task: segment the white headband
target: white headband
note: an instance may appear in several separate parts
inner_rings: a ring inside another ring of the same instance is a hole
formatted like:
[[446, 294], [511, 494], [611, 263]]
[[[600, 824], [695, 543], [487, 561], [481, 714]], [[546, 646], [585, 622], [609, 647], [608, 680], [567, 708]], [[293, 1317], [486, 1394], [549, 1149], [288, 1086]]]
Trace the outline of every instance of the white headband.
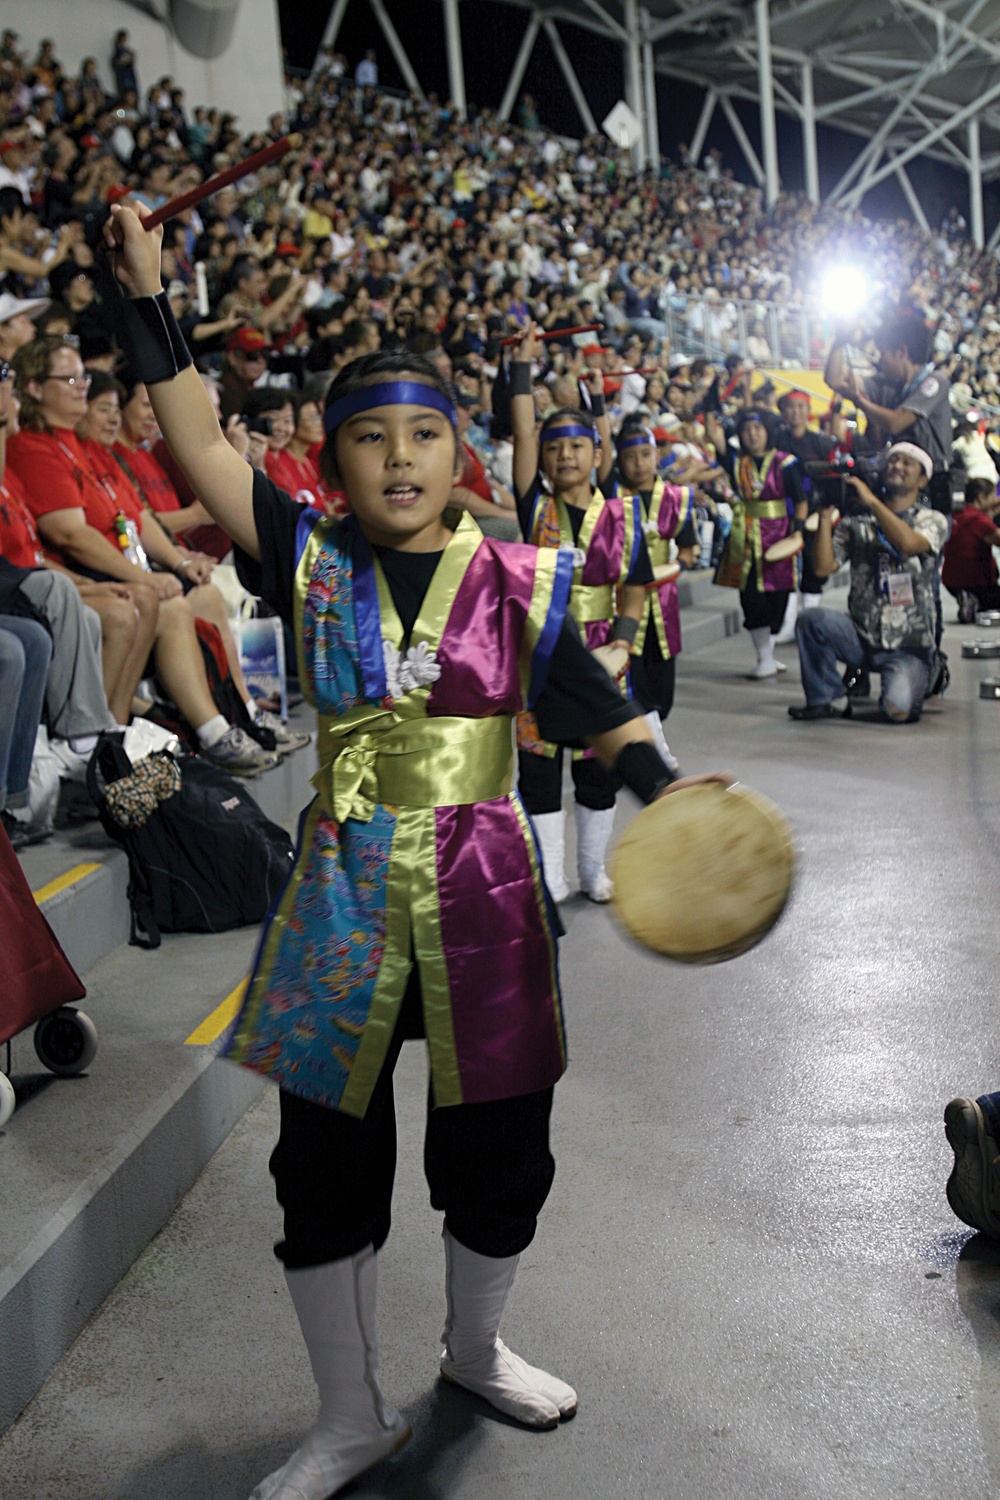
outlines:
[[927, 452], [915, 444], [907, 441], [893, 443], [888, 450], [887, 459], [896, 453], [902, 453], [916, 461], [922, 468], [928, 481], [932, 478], [933, 470], [933, 463]]

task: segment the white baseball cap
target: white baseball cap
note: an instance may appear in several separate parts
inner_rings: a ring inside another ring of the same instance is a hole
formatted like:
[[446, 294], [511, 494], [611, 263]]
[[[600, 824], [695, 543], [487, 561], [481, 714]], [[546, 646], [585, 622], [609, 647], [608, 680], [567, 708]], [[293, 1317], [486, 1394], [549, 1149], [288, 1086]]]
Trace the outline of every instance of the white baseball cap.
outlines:
[[51, 298], [19, 299], [9, 292], [5, 292], [0, 295], [0, 325], [19, 315], [24, 315], [34, 319], [51, 306]]

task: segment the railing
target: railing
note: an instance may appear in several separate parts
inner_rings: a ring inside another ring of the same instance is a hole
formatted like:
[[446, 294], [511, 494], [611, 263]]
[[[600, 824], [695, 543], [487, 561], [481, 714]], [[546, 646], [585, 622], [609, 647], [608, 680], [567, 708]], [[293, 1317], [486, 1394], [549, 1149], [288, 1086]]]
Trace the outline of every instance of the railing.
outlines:
[[718, 301], [702, 298], [673, 296], [660, 311], [660, 320], [665, 323], [673, 352], [719, 361], [733, 353], [760, 366], [783, 366], [791, 368], [823, 368], [832, 340], [832, 322], [829, 316], [803, 306], [723, 297]]

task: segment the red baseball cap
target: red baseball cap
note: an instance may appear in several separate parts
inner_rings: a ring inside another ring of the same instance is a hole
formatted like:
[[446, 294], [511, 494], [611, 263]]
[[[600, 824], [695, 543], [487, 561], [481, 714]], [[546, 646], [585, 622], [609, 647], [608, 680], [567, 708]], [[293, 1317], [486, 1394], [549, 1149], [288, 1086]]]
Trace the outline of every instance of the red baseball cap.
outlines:
[[238, 351], [250, 355], [261, 355], [273, 346], [266, 334], [259, 330], [251, 327], [243, 327], [234, 332], [226, 342], [226, 352]]

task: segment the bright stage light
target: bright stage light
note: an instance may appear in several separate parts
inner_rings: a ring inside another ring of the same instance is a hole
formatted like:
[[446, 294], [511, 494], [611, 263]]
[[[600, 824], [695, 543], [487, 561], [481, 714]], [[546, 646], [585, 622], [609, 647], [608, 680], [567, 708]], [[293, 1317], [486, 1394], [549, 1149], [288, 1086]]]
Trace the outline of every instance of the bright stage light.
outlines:
[[857, 266], [843, 265], [832, 268], [825, 276], [822, 284], [821, 295], [824, 304], [830, 312], [845, 317], [850, 317], [858, 313], [864, 306], [868, 298], [868, 283], [864, 274]]

